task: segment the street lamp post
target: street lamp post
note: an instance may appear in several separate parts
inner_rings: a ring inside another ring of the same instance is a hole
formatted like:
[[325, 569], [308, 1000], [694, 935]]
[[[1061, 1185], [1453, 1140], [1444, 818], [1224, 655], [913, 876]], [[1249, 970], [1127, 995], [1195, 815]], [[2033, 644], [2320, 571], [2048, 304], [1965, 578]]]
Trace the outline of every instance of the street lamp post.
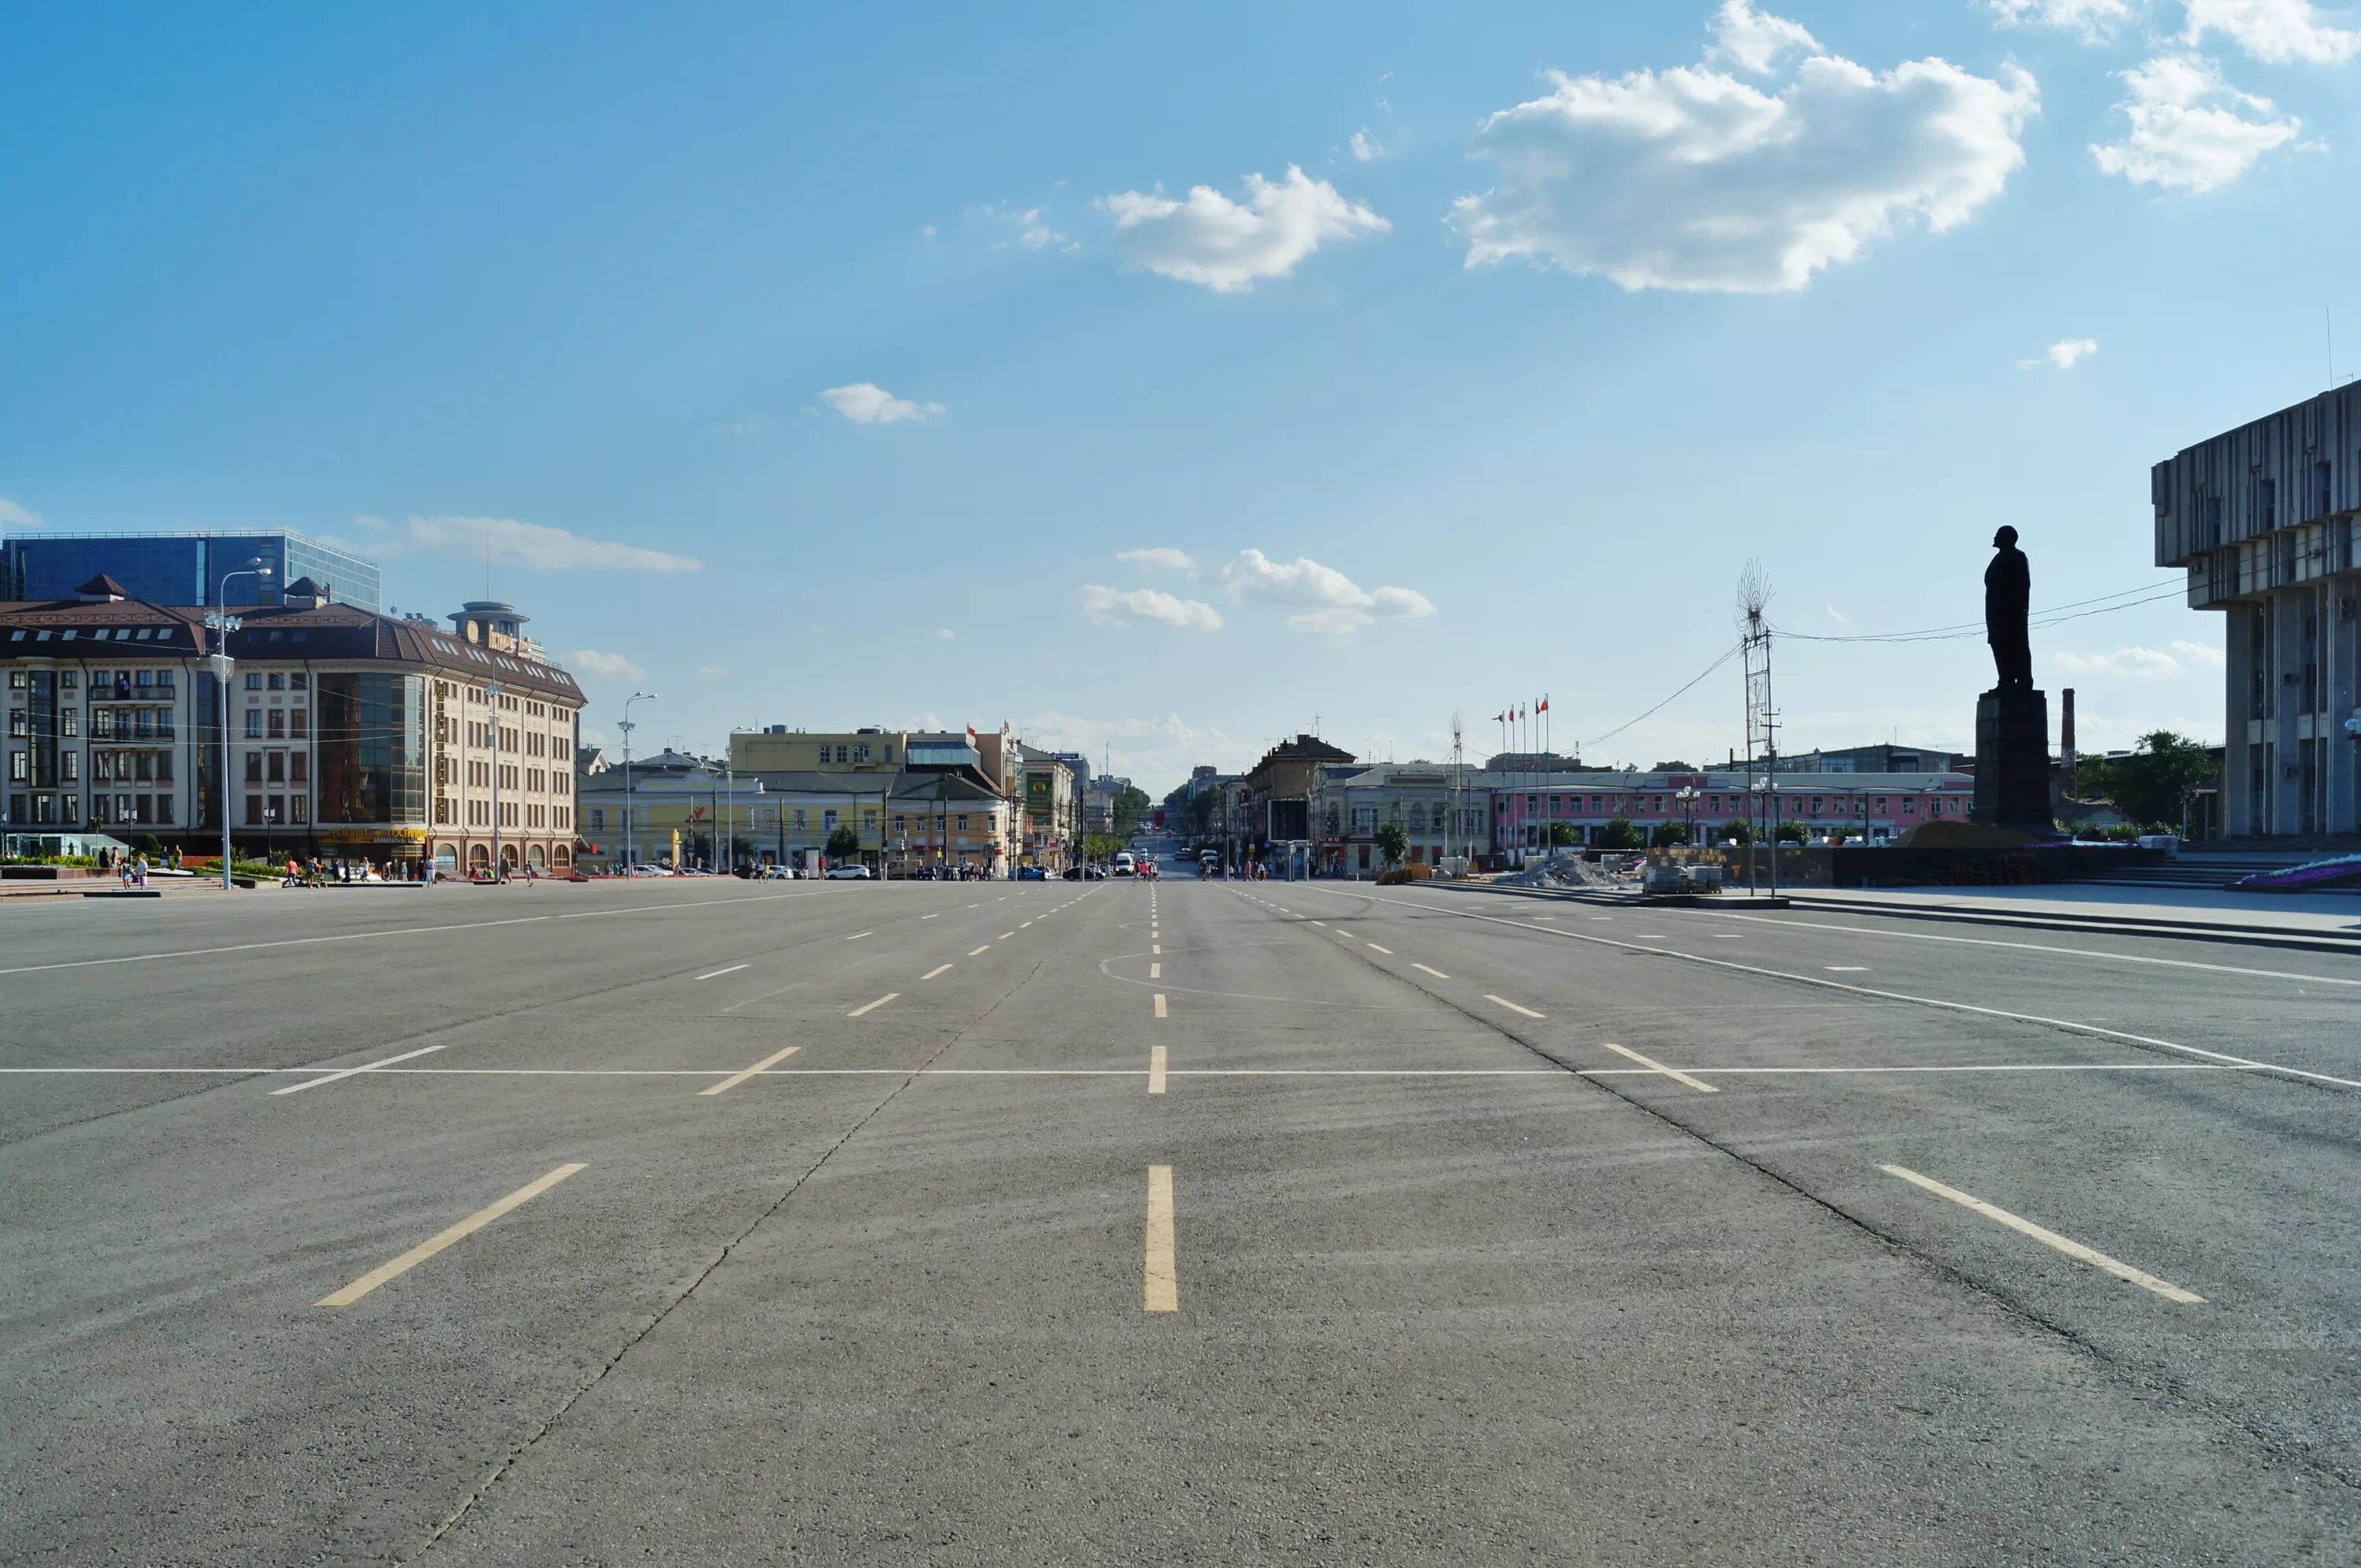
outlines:
[[626, 850], [625, 865], [627, 873], [636, 867], [635, 838], [633, 832], [632, 783], [631, 737], [634, 726], [630, 717], [631, 703], [643, 699], [654, 699], [658, 694], [635, 692], [624, 702], [624, 717], [619, 726], [624, 737], [624, 764], [626, 793], [625, 823]]
[[211, 661], [218, 681], [221, 734], [222, 885], [225, 892], [233, 887], [231, 861], [229, 681], [233, 662], [227, 652], [227, 636], [242, 625], [241, 618], [226, 613], [226, 583], [236, 577], [251, 575], [267, 581], [274, 572], [258, 557], [251, 558], [245, 566], [223, 575], [217, 590], [215, 609], [206, 613], [203, 623], [219, 632], [218, 647]]
[[1695, 806], [1700, 793], [1695, 785], [1686, 785], [1675, 792], [1675, 798], [1683, 802], [1689, 849], [1696, 849], [1695, 823], [1696, 819]]

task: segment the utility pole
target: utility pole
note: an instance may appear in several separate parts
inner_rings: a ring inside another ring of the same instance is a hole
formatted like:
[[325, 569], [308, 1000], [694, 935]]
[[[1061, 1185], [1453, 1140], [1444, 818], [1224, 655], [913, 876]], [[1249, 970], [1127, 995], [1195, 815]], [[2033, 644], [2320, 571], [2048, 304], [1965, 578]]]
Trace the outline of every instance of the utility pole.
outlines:
[[626, 796], [624, 829], [626, 840], [625, 864], [627, 872], [636, 864], [632, 815], [633, 808], [631, 737], [634, 725], [630, 718], [631, 705], [637, 700], [656, 698], [657, 694], [635, 692], [624, 702], [624, 717], [619, 726], [624, 737], [624, 764]]
[[227, 636], [242, 625], [242, 619], [227, 613], [226, 583], [237, 576], [251, 575], [267, 581], [274, 572], [258, 557], [251, 558], [245, 567], [225, 574], [217, 589], [216, 609], [204, 616], [205, 624], [218, 631], [218, 646], [212, 662], [217, 678], [221, 730], [221, 771], [222, 886], [225, 892], [232, 888], [230, 731], [230, 678], [234, 663], [227, 651]]

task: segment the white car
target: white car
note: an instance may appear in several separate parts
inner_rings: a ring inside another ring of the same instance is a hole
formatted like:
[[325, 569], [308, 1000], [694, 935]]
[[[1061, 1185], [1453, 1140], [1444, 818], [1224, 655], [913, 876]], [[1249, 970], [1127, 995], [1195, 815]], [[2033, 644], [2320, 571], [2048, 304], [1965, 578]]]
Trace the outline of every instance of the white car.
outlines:
[[839, 864], [829, 868], [823, 874], [828, 880], [866, 880], [871, 878], [872, 872], [865, 864]]

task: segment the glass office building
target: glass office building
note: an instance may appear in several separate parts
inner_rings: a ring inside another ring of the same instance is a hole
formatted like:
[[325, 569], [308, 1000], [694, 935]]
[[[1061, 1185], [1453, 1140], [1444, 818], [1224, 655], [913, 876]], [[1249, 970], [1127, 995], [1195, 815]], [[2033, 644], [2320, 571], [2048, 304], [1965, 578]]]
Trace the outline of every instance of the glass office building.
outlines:
[[126, 534], [60, 533], [48, 532], [0, 541], [0, 599], [41, 601], [74, 598], [81, 586], [101, 573], [116, 580], [130, 598], [163, 605], [220, 607], [222, 578], [258, 557], [274, 572], [269, 580], [243, 575], [228, 584], [227, 608], [278, 604], [285, 585], [309, 576], [333, 600], [381, 613], [379, 569], [375, 564], [324, 543], [290, 532]]

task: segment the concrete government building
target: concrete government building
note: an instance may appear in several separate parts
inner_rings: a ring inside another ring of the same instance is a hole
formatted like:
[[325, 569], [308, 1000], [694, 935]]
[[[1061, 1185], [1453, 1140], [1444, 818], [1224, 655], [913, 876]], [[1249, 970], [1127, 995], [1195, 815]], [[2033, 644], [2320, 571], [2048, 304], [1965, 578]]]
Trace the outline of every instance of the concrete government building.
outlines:
[[2361, 545], [2361, 388], [2347, 385], [2192, 445], [2152, 469], [2156, 562], [2186, 572], [2189, 606], [2224, 612], [2227, 621], [2222, 829], [2233, 836], [2299, 837], [2361, 832], [2361, 574], [2356, 570], [2356, 545]]
[[521, 632], [523, 618], [505, 603], [469, 603], [446, 630], [423, 615], [397, 619], [327, 599], [310, 578], [286, 584], [275, 604], [241, 609], [242, 627], [228, 635], [228, 801], [222, 800], [222, 698], [202, 608], [140, 601], [102, 574], [65, 598], [0, 603], [0, 668], [5, 668], [5, 817], [11, 842], [89, 829], [132, 842], [148, 834], [197, 854], [217, 853], [225, 805], [236, 846], [247, 854], [318, 855], [413, 872], [430, 857], [445, 874], [490, 868], [495, 852], [514, 870], [570, 868], [576, 850], [574, 782], [580, 688]]

